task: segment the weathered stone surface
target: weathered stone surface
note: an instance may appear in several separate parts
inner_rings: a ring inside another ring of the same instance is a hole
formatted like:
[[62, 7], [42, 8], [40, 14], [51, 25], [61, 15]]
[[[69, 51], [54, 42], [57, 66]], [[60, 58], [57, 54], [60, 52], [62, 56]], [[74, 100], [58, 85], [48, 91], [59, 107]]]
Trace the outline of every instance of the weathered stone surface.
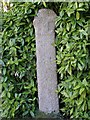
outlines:
[[38, 89], [39, 106], [39, 110], [46, 113], [50, 113], [53, 112], [58, 113], [59, 111], [58, 97], [55, 91], [56, 91], [57, 87], [57, 76], [56, 72], [55, 53], [55, 47], [53, 45], [55, 38], [55, 31], [54, 33], [55, 25], [55, 21], [56, 15], [52, 10], [46, 9], [43, 9], [39, 10], [37, 17], [36, 16], [33, 22], [35, 28], [36, 42], [36, 46], [37, 64], [37, 71]]

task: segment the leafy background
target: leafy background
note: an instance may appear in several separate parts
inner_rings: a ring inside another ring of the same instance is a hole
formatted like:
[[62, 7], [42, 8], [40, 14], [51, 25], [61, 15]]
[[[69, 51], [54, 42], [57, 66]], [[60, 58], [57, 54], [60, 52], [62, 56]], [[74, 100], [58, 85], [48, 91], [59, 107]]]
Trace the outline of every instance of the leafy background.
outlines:
[[59, 96], [64, 104], [64, 106], [61, 110], [72, 118], [85, 119], [90, 119], [90, 49], [89, 51], [90, 45], [90, 41], [88, 37], [88, 21], [90, 18], [90, 16], [88, 16], [89, 4], [87, 3], [62, 3], [61, 8], [60, 6], [61, 11], [60, 12], [60, 16], [58, 16], [56, 23], [56, 28], [57, 38], [56, 42], [57, 52], [57, 56], [58, 72], [60, 76], [59, 78], [60, 82], [58, 86], [58, 90]]
[[0, 48], [2, 54], [2, 60], [0, 60], [0, 64], [2, 64], [2, 77], [0, 87], [2, 90], [1, 99], [2, 97], [2, 104], [0, 110], [1, 117], [11, 118], [18, 117], [35, 117], [35, 112], [38, 107], [37, 87], [36, 74], [36, 55], [35, 36], [35, 32], [33, 26], [33, 20], [37, 13], [39, 9], [44, 8], [49, 8], [54, 10], [58, 16], [56, 20], [56, 28], [55, 30], [56, 34], [56, 38], [55, 45], [57, 54], [56, 55], [57, 70], [58, 78], [58, 85], [57, 94], [59, 95], [60, 103], [60, 111], [65, 115], [70, 116], [70, 118], [79, 119], [90, 119], [90, 52], [89, 47], [90, 49], [90, 43], [88, 35], [88, 22], [90, 18], [89, 11], [90, 13], [90, 6], [89, 2], [72, 2], [48, 3], [42, 2], [44, 3], [35, 3], [22, 2], [18, 3], [13, 3], [13, 7], [9, 8], [8, 12], [3, 12], [3, 25], [2, 40], [0, 40], [1, 46], [2, 44], [2, 49]]
[[3, 26], [4, 27], [2, 39], [3, 55], [3, 61], [4, 63], [2, 73], [3, 73], [2, 82], [2, 87], [3, 85], [2, 92], [2, 96], [1, 94], [3, 104], [2, 105], [2, 116], [9, 117], [19, 116], [23, 116], [27, 115], [30, 116], [34, 116], [33, 112], [35, 111], [36, 95], [35, 95], [37, 90], [36, 87], [36, 63], [35, 50], [36, 52], [35, 45], [35, 41], [33, 25], [32, 21], [35, 14], [35, 7], [37, 6], [31, 3], [15, 3], [13, 7], [8, 12], [4, 13]]

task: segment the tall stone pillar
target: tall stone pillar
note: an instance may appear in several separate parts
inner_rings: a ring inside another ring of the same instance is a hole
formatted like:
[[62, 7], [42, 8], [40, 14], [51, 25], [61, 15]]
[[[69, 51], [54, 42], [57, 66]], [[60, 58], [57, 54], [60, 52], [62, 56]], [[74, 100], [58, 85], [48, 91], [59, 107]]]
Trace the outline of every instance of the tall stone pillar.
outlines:
[[48, 113], [54, 112], [57, 113], [59, 112], [59, 108], [58, 97], [55, 91], [56, 91], [57, 87], [57, 79], [56, 68], [56, 64], [55, 59], [56, 61], [55, 55], [56, 57], [55, 50], [55, 46], [54, 48], [53, 44], [55, 40], [55, 31], [54, 33], [55, 25], [55, 21], [56, 15], [52, 10], [48, 9], [40, 9], [38, 13], [33, 22], [35, 30], [36, 42], [36, 47], [37, 65], [37, 72], [38, 90], [39, 106], [39, 110], [43, 112]]

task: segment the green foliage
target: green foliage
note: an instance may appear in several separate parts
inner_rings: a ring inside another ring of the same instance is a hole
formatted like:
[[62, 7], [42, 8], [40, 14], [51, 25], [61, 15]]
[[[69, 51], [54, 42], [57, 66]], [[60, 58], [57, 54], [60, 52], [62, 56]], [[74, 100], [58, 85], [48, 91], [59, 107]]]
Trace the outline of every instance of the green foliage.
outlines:
[[31, 3], [12, 3], [14, 4], [12, 8], [7, 12], [3, 14], [3, 28], [2, 43], [2, 47], [3, 51], [2, 52], [3, 54], [2, 61], [0, 61], [3, 65], [2, 74], [2, 81], [1, 79], [2, 85], [2, 92], [1, 96], [2, 100], [2, 106], [0, 109], [1, 113], [1, 117], [7, 117], [9, 118], [18, 116], [19, 117], [30, 116], [34, 116], [34, 112], [36, 107], [36, 95], [35, 95], [37, 91], [36, 84], [36, 65], [35, 50], [36, 52], [35, 45], [35, 41], [34, 30], [32, 21], [35, 15], [36, 15], [37, 9], [35, 9], [36, 5]]
[[[52, 9], [56, 12], [58, 16], [56, 22], [56, 34], [57, 62], [59, 77], [58, 92], [60, 99], [64, 106], [61, 110], [72, 118], [79, 119], [90, 119], [90, 52], [89, 48], [90, 46], [90, 42], [88, 36], [88, 25], [89, 7], [89, 3], [84, 2], [76, 3], [72, 2], [65, 3], [67, 2], [59, 3], [48, 3], [43, 1], [42, 3], [22, 3], [24, 2], [13, 3], [13, 7], [7, 12], [3, 12], [3, 29], [2, 40], [0, 36], [0, 54], [3, 54], [2, 59], [0, 63], [3, 67], [2, 72], [2, 77], [0, 87], [2, 90], [1, 99], [2, 97], [2, 106], [0, 106], [0, 113], [1, 117], [11, 118], [14, 117], [26, 117], [24, 116], [30, 117], [30, 116], [34, 117], [35, 110], [37, 106], [37, 95], [36, 72], [36, 60], [35, 39], [35, 34], [33, 26], [33, 20], [39, 8], [47, 8]], [[1, 48], [2, 45], [2, 50]]]
[[[60, 7], [60, 10], [58, 18], [57, 16], [56, 24], [57, 30], [56, 28], [56, 33], [57, 41], [56, 39], [57, 54], [56, 58], [57, 58], [58, 71], [60, 78], [58, 88], [58, 93], [60, 98], [64, 105], [65, 106], [61, 109], [65, 114], [70, 115], [71, 118], [84, 119], [90, 119], [90, 49], [89, 51], [90, 46], [90, 42], [88, 38], [88, 19], [89, 7], [89, 3], [80, 3], [74, 2], [76, 3], [62, 3]], [[84, 15], [85, 13], [85, 17]]]

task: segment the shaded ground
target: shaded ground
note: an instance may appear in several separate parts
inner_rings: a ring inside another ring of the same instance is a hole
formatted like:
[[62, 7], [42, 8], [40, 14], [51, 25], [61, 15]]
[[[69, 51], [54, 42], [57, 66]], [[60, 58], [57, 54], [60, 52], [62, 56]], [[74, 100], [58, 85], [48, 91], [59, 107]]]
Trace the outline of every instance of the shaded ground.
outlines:
[[39, 119], [43, 118], [41, 119], [45, 118], [49, 119], [62, 120], [69, 120], [71, 119], [65, 118], [63, 117], [61, 113], [56, 114], [54, 113], [46, 114], [42, 112], [38, 111], [37, 110], [35, 118], [39, 118]]
[[26, 117], [18, 118], [20, 117], [10, 118], [1, 118], [0, 120], [71, 120], [66, 117], [65, 119], [61, 113], [56, 114], [54, 113], [46, 114], [37, 110], [35, 114], [35, 117], [34, 118], [30, 117]]

